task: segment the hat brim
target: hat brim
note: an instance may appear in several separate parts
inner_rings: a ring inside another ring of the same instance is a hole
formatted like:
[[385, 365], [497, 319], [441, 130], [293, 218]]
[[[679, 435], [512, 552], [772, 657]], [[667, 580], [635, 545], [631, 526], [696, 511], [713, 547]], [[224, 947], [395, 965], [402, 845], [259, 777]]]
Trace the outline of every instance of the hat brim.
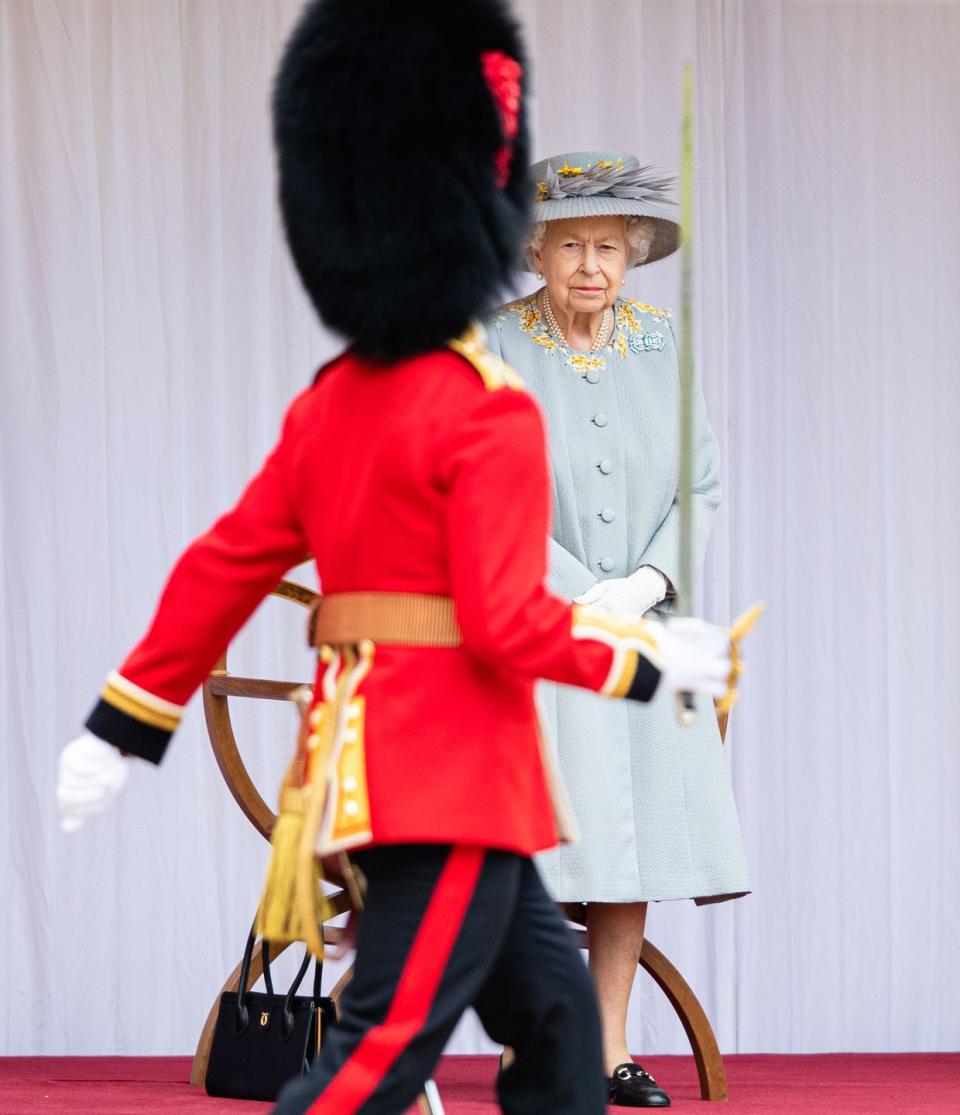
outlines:
[[[591, 217], [615, 215], [644, 217], [653, 221], [655, 226], [655, 236], [648, 255], [643, 261], [630, 265], [634, 267], [646, 265], [669, 256], [678, 249], [680, 242], [680, 225], [664, 213], [664, 207], [636, 200], [599, 196], [586, 196], [544, 200], [534, 205], [532, 214], [533, 222], [549, 221], [581, 217]], [[530, 261], [525, 260], [525, 270], [533, 270]]]

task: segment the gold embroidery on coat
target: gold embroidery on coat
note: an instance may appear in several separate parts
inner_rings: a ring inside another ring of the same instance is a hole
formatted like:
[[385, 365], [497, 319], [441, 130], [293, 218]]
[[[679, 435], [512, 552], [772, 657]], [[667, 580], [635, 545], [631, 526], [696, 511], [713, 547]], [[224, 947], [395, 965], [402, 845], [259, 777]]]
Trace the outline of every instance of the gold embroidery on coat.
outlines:
[[[627, 358], [631, 351], [631, 338], [649, 335], [645, 324], [639, 315], [648, 315], [658, 324], [668, 323], [671, 311], [629, 299], [619, 299], [614, 303], [615, 323], [613, 333], [607, 345], [597, 353], [585, 353], [570, 349], [553, 336], [540, 310], [536, 293], [507, 304], [500, 313], [500, 321], [509, 313], [517, 316], [519, 329], [537, 345], [553, 355], [560, 355], [566, 364], [582, 376], [591, 370], [603, 371], [606, 367], [606, 354]], [[655, 348], [661, 349], [664, 342], [660, 339]]]

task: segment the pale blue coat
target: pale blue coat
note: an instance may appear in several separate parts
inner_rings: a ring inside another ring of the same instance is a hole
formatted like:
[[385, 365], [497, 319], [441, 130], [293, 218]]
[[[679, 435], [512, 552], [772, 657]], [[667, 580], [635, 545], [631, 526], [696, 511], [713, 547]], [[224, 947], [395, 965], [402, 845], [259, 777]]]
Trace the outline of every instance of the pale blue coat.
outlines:
[[[678, 574], [678, 514], [675, 499], [678, 475], [678, 362], [668, 313], [632, 301], [618, 300], [612, 343], [599, 354], [574, 353], [554, 342], [532, 297], [505, 306], [487, 324], [487, 346], [514, 368], [540, 403], [547, 421], [553, 479], [553, 538], [549, 541], [550, 585], [557, 594], [573, 599], [600, 579], [623, 577], [645, 564], [657, 567], [675, 584]], [[730, 896], [747, 892], [749, 881], [726, 757], [710, 702], [704, 700], [694, 728], [679, 728], [670, 696], [658, 696], [649, 705], [611, 700], [571, 688], [541, 683], [539, 697], [546, 731], [554, 746], [582, 839], [537, 858], [546, 883], [556, 901], [633, 901]], [[695, 561], [700, 567], [719, 498], [718, 451], [698, 386], [695, 434]]]

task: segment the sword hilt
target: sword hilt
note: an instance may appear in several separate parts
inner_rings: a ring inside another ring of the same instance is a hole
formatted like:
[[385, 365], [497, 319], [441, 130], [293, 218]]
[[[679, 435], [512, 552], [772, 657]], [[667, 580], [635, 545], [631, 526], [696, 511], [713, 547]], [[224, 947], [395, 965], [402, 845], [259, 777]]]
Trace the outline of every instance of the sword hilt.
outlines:
[[675, 699], [675, 710], [678, 723], [683, 727], [690, 727], [695, 721], [697, 712], [694, 693], [683, 691], [677, 693]]

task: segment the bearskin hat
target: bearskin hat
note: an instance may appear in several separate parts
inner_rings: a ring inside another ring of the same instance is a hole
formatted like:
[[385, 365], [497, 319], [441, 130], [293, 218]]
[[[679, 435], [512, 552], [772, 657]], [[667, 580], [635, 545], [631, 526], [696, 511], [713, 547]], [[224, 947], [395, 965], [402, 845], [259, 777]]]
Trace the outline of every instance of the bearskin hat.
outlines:
[[273, 105], [281, 209], [288, 243], [304, 285], [323, 323], [347, 338], [359, 354], [388, 363], [439, 347], [495, 306], [514, 268], [529, 215], [528, 144], [523, 90], [527, 79], [520, 35], [504, 0], [316, 0], [308, 5], [288, 41], [276, 80]]

